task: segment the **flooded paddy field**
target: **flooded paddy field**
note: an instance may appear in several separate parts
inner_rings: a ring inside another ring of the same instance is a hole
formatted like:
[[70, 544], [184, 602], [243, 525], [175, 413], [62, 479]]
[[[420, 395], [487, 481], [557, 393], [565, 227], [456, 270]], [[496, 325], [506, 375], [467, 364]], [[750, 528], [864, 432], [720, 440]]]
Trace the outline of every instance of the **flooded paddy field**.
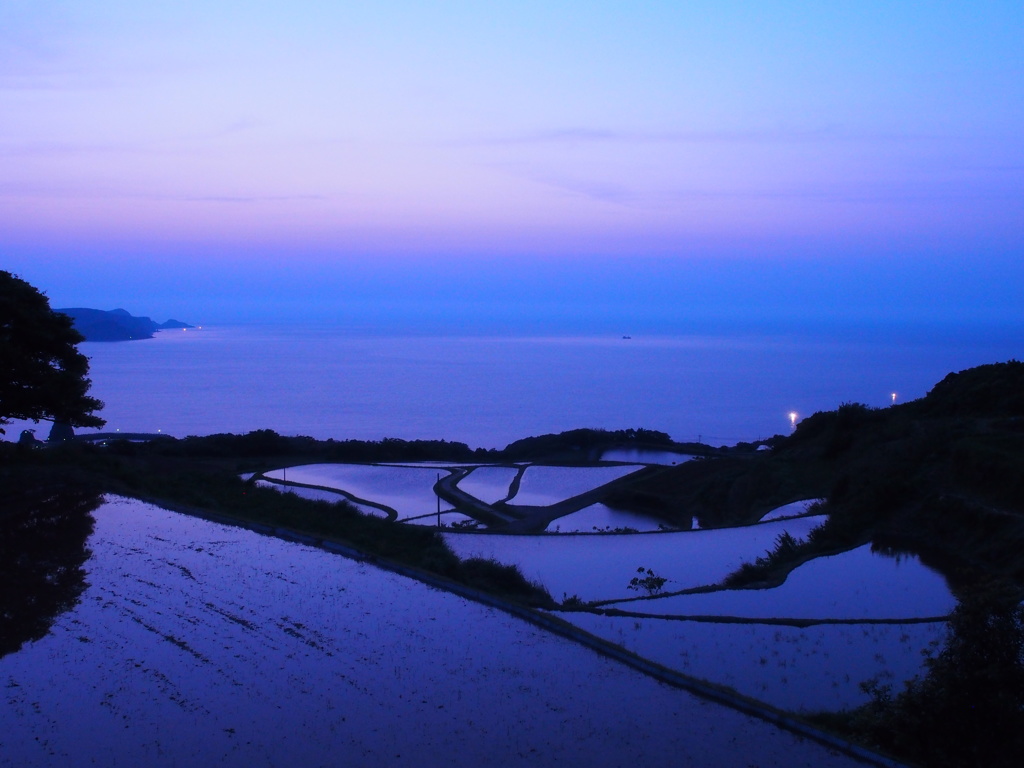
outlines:
[[[809, 561], [794, 570], [782, 584], [768, 589], [725, 589], [721, 585], [725, 577], [766, 553], [784, 533], [801, 540], [826, 517], [808, 513], [815, 500], [804, 500], [770, 511], [761, 523], [745, 527], [666, 532], [657, 520], [595, 504], [553, 520], [546, 535], [445, 534], [447, 543], [460, 557], [480, 557], [518, 566], [527, 578], [545, 586], [555, 599], [594, 605], [558, 614], [571, 623], [674, 670], [736, 690], [779, 707], [803, 711], [854, 707], [869, 699], [861, 684], [871, 680], [898, 684], [922, 672], [924, 656], [943, 637], [945, 618], [956, 604], [943, 578], [910, 556], [899, 560], [872, 553], [869, 546]], [[477, 467], [459, 481], [460, 488], [489, 503], [506, 498], [516, 478], [520, 479], [512, 503], [528, 494], [531, 501], [553, 504], [634, 471], [635, 467]], [[649, 573], [665, 580], [655, 594], [630, 582]], [[431, 510], [437, 503], [420, 484], [420, 507]], [[469, 518], [454, 520], [450, 511], [442, 518], [442, 526], [469, 525]], [[596, 535], [549, 535], [631, 530], [639, 532]], [[437, 517], [425, 514], [412, 522], [435, 525]], [[342, 478], [347, 470], [338, 469], [330, 476]], [[325, 479], [322, 468], [316, 468], [316, 479]], [[713, 591], [682, 594], [703, 587]], [[395, 475], [397, 488], [406, 480]], [[289, 478], [304, 468], [291, 468]]]
[[612, 508], [602, 503], [597, 503], [560, 518], [548, 525], [548, 531], [554, 533], [607, 533], [627, 529], [638, 532], [659, 531], [666, 527], [664, 524], [648, 516]]
[[[264, 474], [270, 480], [285, 480], [295, 483], [341, 490], [359, 500], [372, 501], [394, 511], [398, 517], [414, 517], [436, 511], [437, 501], [433, 488], [440, 473], [448, 473], [443, 467], [426, 467], [349, 464], [316, 464], [292, 467]], [[441, 510], [451, 509], [451, 505], [441, 501]]]
[[878, 619], [918, 619], [946, 616], [957, 604], [942, 577], [922, 564], [916, 557], [894, 558], [872, 552], [869, 544], [855, 549], [835, 555], [816, 558], [795, 569], [781, 586], [765, 589], [729, 589], [719, 591], [661, 597], [657, 595], [629, 603], [609, 604], [646, 613], [685, 616], [715, 615], [763, 619], [777, 618], [861, 620]]
[[580, 467], [568, 467], [535, 465], [525, 468], [517, 493], [510, 500], [511, 504], [522, 506], [549, 506], [581, 494], [636, 471], [640, 466]]
[[[808, 498], [772, 510], [757, 524], [739, 527], [680, 531], [667, 530], [657, 519], [595, 503], [551, 520], [544, 534], [517, 535], [491, 532], [456, 512], [442, 512], [445, 541], [460, 558], [479, 557], [517, 566], [527, 578], [544, 586], [556, 601], [566, 601], [557, 615], [578, 627], [678, 672], [721, 685], [781, 708], [797, 711], [836, 710], [858, 706], [870, 698], [861, 684], [870, 681], [899, 685], [924, 671], [924, 659], [944, 637], [946, 618], [957, 604], [943, 577], [912, 556], [893, 558], [872, 551], [869, 545], [803, 562], [772, 588], [726, 589], [726, 577], [770, 551], [782, 535], [801, 540], [827, 519]], [[458, 480], [459, 489], [490, 505], [509, 499], [509, 510], [524, 498], [542, 510], [636, 471], [637, 465], [582, 467], [477, 465]], [[436, 500], [429, 482], [440, 472], [457, 471], [453, 465], [434, 465], [416, 482], [417, 505], [426, 512], [409, 522], [436, 525]], [[409, 482], [408, 468], [375, 468], [377, 487], [359, 486], [375, 500], [390, 499]], [[287, 476], [341, 483], [366, 476], [367, 467], [288, 468]], [[647, 589], [636, 579], [657, 578], [656, 588]], [[472, 534], [450, 529], [476, 527]]]
[[761, 517], [762, 522], [796, 516], [802, 515], [808, 513], [811, 506], [820, 501], [819, 499], [809, 499], [789, 503], [770, 511]]
[[476, 468], [458, 482], [458, 487], [478, 499], [487, 503], [495, 503], [507, 499], [511, 493], [511, 485], [520, 472], [519, 468], [502, 466]]
[[[823, 519], [815, 515], [744, 527], [668, 533], [525, 537], [445, 534], [448, 542], [461, 556], [483, 556], [519, 565], [525, 575], [545, 585], [557, 599], [593, 604], [557, 614], [579, 627], [671, 669], [721, 685], [780, 708], [798, 711], [837, 710], [858, 706], [870, 698], [860, 685], [871, 680], [899, 685], [924, 671], [924, 653], [933, 652], [945, 635], [946, 617], [956, 604], [943, 578], [911, 556], [898, 560], [871, 552], [869, 545], [830, 557], [816, 558], [796, 568], [780, 586], [758, 589], [724, 589], [719, 584], [741, 564], [762, 555], [783, 532], [799, 538]], [[651, 592], [630, 582], [650, 572], [666, 581]], [[712, 591], [678, 594], [701, 586]]]
[[678, 453], [673, 451], [666, 451], [637, 448], [618, 448], [605, 451], [601, 456], [601, 461], [618, 462], [637, 464], [648, 464], [673, 465], [685, 462], [693, 458], [691, 455]]
[[676, 765], [845, 766], [859, 763], [767, 723], [676, 689], [503, 612], [330, 552], [162, 510], [141, 502], [112, 498], [97, 509], [84, 568], [87, 586], [72, 607], [56, 616], [48, 633], [0, 659], [0, 763], [13, 766], [334, 765]]
[[529, 579], [540, 582], [559, 600], [563, 594], [576, 595], [585, 601], [622, 599], [638, 596], [628, 585], [639, 567], [649, 568], [667, 579], [664, 591], [673, 591], [715, 584], [747, 562], [764, 553], [782, 532], [801, 537], [823, 519], [800, 518], [747, 527], [680, 532], [629, 534], [523, 536], [444, 533], [448, 545], [462, 557], [483, 557], [517, 565]]
[[283, 492], [290, 493], [305, 499], [315, 501], [326, 501], [332, 503], [344, 500], [351, 504], [362, 514], [375, 517], [388, 518], [388, 513], [383, 509], [354, 501], [340, 492], [318, 488], [295, 485], [284, 485], [265, 480], [258, 480], [255, 484], [261, 487], [268, 487]]
[[874, 680], [901, 689], [901, 683], [922, 672], [922, 651], [934, 649], [944, 639], [945, 623], [823, 624], [801, 627], [750, 622], [724, 623], [610, 616], [581, 612], [559, 614], [575, 625], [671, 669], [733, 689], [742, 694], [786, 710], [800, 712], [837, 711], [864, 703], [868, 697], [859, 687], [862, 681]]

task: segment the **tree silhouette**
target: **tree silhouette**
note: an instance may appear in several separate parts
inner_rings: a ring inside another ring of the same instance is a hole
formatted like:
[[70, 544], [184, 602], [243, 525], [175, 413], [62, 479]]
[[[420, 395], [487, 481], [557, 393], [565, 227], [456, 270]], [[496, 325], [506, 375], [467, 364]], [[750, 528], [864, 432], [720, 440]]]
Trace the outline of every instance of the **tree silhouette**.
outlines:
[[102, 402], [89, 396], [88, 360], [75, 346], [84, 339], [73, 327], [71, 318], [50, 308], [48, 299], [32, 285], [6, 271], [0, 271], [0, 429], [12, 419], [47, 420], [62, 422], [75, 427], [100, 427], [106, 422], [94, 413], [103, 407]]

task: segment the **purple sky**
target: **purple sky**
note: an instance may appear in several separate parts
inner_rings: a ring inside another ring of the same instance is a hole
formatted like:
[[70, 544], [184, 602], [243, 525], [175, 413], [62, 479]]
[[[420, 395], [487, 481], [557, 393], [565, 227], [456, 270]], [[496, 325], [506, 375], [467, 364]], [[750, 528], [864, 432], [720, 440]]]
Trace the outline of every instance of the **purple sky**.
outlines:
[[642, 316], [651, 329], [677, 330], [688, 318], [748, 312], [767, 318], [826, 314], [883, 320], [978, 318], [1021, 327], [1024, 319], [1024, 78], [1024, 5], [1017, 2], [953, 3], [827, 2], [521, 2], [508, 9], [467, 2], [344, 4], [275, 0], [242, 3], [7, 0], [0, 9], [0, 263], [45, 290], [56, 306], [85, 305], [210, 322], [332, 316], [420, 306], [425, 313], [552, 317], [564, 312]]

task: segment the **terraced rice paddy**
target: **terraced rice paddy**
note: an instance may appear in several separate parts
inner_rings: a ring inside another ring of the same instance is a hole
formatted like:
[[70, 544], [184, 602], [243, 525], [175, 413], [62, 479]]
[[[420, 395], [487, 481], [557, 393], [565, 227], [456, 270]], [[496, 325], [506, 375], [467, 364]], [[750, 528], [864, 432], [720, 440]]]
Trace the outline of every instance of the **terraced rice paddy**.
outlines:
[[458, 766], [655, 765], [670, 759], [681, 765], [850, 766], [857, 762], [760, 720], [693, 696], [497, 610], [329, 552], [169, 512], [135, 501], [112, 499], [98, 509], [86, 567], [88, 587], [76, 605], [57, 617], [48, 635], [0, 659], [0, 761], [11, 766], [132, 766], [373, 765]]
[[860, 688], [860, 682], [876, 679], [900, 689], [900, 683], [922, 672], [923, 662], [922, 651], [934, 650], [944, 637], [945, 623], [827, 624], [799, 627], [753, 622], [721, 623], [607, 616], [581, 612], [560, 614], [576, 626], [617, 643], [643, 657], [686, 674], [732, 688], [738, 692], [780, 708], [795, 711], [839, 710], [865, 702], [867, 697]]
[[717, 583], [744, 563], [764, 554], [783, 531], [801, 537], [822, 519], [802, 518], [748, 527], [687, 532], [599, 535], [496, 536], [444, 534], [449, 546], [462, 557], [483, 557], [518, 565], [526, 576], [543, 584], [558, 599], [564, 594], [577, 595], [584, 600], [608, 600], [635, 597], [638, 593], [629, 589], [629, 583], [639, 567], [649, 568], [668, 579], [664, 590], [673, 591]]
[[856, 549], [832, 556], [817, 558], [795, 569], [782, 585], [769, 589], [735, 589], [648, 599], [616, 606], [646, 613], [683, 616], [726, 616], [763, 619], [780, 618], [860, 620], [881, 619], [914, 619], [946, 616], [955, 606], [955, 600], [942, 577], [922, 564], [915, 556], [899, 560], [871, 552], [870, 544]]
[[[912, 557], [897, 560], [872, 553], [868, 546], [807, 562], [793, 570], [782, 584], [768, 589], [723, 589], [723, 578], [772, 549], [782, 533], [801, 540], [826, 518], [805, 514], [814, 500], [802, 500], [770, 511], [759, 524], [737, 528], [665, 532], [658, 520], [593, 504], [551, 521], [544, 535], [497, 535], [444, 533], [449, 546], [461, 557], [482, 557], [518, 566], [526, 577], [544, 585], [556, 600], [569, 599], [574, 609], [559, 614], [579, 627], [680, 672], [723, 685], [780, 707], [801, 710], [855, 706], [867, 700], [860, 684], [872, 678], [897, 683], [921, 672], [924, 653], [942, 637], [946, 616], [956, 603], [942, 578]], [[458, 481], [458, 488], [489, 504], [500, 502], [519, 486], [509, 504], [544, 509], [635, 471], [636, 465], [612, 467], [534, 466], [521, 471], [515, 467], [478, 466]], [[444, 471], [443, 465], [419, 470], [379, 467], [374, 485], [358, 486], [377, 501], [392, 499], [408, 486], [410, 476], [387, 473]], [[368, 477], [367, 468], [288, 468], [289, 479], [301, 477], [356, 487], [352, 479]], [[631, 581], [652, 574], [664, 581], [651, 591]], [[431, 477], [417, 485], [421, 506], [437, 503], [424, 489]], [[412, 522], [435, 524], [436, 516], [422, 516]], [[442, 522], [451, 527], [457, 512], [448, 512]], [[603, 532], [603, 536], [552, 535]], [[634, 529], [639, 533], [607, 533], [616, 529]]]

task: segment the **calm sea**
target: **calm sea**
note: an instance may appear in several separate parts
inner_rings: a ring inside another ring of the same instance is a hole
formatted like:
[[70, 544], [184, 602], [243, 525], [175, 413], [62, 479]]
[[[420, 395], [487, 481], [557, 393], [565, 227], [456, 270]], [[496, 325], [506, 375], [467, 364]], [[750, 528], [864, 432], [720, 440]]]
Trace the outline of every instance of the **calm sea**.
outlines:
[[[521, 437], [583, 427], [617, 428], [642, 427], [668, 432], [674, 439], [726, 444], [789, 432], [791, 411], [802, 417], [852, 400], [876, 406], [923, 396], [945, 373], [1020, 356], [1018, 340], [1011, 337], [939, 338], [925, 334], [898, 340], [879, 333], [870, 338], [767, 336], [737, 334], [664, 337], [553, 337], [549, 338], [380, 336], [352, 335], [335, 327], [239, 326], [162, 332], [150, 341], [82, 344], [90, 359], [94, 394], [106, 403], [107, 430], [157, 432], [183, 436], [270, 428], [283, 434], [342, 439], [435, 438], [466, 442], [472, 447], [500, 447]], [[8, 428], [8, 439], [16, 438], [18, 424]]]

